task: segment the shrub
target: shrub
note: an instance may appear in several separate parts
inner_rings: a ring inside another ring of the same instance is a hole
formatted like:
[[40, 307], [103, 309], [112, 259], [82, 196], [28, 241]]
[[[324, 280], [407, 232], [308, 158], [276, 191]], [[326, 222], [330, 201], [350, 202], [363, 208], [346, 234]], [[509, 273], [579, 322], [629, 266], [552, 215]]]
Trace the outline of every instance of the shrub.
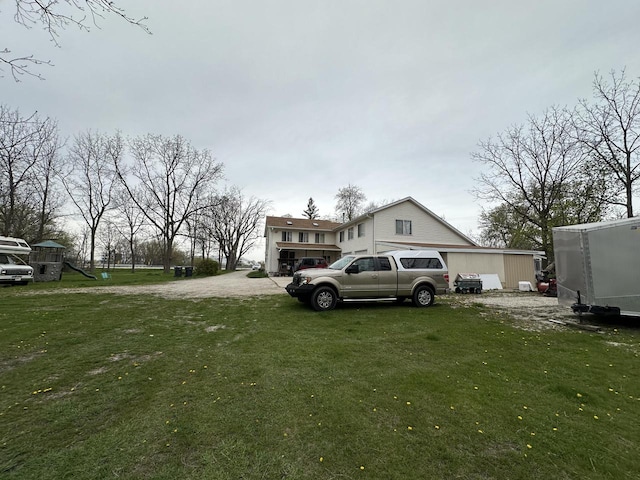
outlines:
[[219, 264], [216, 260], [208, 259], [200, 259], [195, 262], [195, 274], [205, 276], [213, 276], [217, 274], [219, 270]]

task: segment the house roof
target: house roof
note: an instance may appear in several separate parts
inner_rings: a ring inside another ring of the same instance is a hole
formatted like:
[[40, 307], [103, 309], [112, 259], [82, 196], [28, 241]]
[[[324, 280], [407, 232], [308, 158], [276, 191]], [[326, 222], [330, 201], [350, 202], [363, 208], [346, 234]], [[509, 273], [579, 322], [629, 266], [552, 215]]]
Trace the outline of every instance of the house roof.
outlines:
[[524, 255], [528, 255], [545, 256], [545, 251], [528, 250], [501, 248], [489, 247], [485, 247], [477, 245], [453, 245], [430, 243], [408, 242], [395, 241], [393, 242], [375, 242], [379, 245], [384, 245], [392, 248], [405, 249], [420, 248], [436, 250], [440, 252], [467, 252], [480, 253], [501, 254]]
[[472, 246], [478, 246], [478, 244], [440, 217], [418, 202], [410, 196], [383, 206], [366, 213], [348, 222], [342, 223], [332, 221], [315, 219], [284, 217], [267, 216], [265, 224], [265, 237], [267, 237], [267, 228], [276, 228], [298, 230], [312, 230], [334, 232], [353, 224], [361, 222], [365, 219], [373, 216], [378, 212], [394, 207], [405, 202], [410, 202], [460, 237]]
[[402, 203], [407, 202], [413, 203], [414, 205], [458, 235], [473, 246], [477, 246], [477, 243], [465, 235], [442, 218], [418, 202], [412, 197], [409, 196], [373, 210], [362, 215], [348, 222], [338, 225], [342, 228], [350, 224], [354, 224], [360, 222], [364, 219], [373, 215], [378, 212], [394, 207]]
[[299, 229], [310, 230], [325, 231], [329, 232], [334, 230], [340, 223], [326, 220], [302, 218], [282, 217], [266, 216], [265, 228], [274, 227], [284, 229], [288, 229], [301, 230]]
[[295, 250], [316, 251], [336, 251], [340, 252], [341, 248], [336, 245], [332, 244], [299, 243], [276, 242], [276, 247], [279, 249]]

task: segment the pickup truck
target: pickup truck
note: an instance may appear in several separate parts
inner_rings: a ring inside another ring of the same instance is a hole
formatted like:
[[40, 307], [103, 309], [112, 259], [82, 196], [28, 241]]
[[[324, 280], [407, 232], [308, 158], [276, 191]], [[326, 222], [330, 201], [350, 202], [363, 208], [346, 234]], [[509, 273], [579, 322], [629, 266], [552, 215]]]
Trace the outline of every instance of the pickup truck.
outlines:
[[409, 297], [417, 307], [427, 307], [433, 304], [435, 295], [445, 293], [449, 287], [449, 277], [446, 265], [438, 252], [423, 250], [390, 251], [380, 255], [346, 255], [326, 268], [301, 270], [295, 273], [291, 283], [285, 287], [288, 294], [318, 311], [325, 311], [334, 309], [338, 302], [388, 301], [404, 302]]

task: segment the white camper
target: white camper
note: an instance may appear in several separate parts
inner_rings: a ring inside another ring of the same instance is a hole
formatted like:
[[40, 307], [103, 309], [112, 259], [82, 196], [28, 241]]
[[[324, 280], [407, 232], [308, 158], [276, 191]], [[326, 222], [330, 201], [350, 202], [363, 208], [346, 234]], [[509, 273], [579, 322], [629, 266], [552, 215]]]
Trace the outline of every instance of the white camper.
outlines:
[[0, 236], [0, 285], [25, 285], [34, 279], [33, 268], [24, 261], [19, 255], [24, 255], [28, 256], [31, 251], [30, 247], [26, 241], [22, 239], [10, 237]]

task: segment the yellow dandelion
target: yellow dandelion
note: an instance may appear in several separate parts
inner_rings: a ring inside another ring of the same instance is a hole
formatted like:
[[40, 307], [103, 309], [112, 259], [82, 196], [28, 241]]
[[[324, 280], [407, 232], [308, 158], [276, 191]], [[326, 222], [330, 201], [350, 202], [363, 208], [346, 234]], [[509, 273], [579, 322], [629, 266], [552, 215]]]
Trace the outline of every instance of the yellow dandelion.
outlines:
[[581, 399], [582, 395], [581, 393], [577, 393], [576, 395], [579, 399], [580, 397]]
[[528, 444], [526, 445], [528, 449], [532, 449], [532, 445]]
[[411, 430], [412, 432], [413, 428], [412, 426], [408, 426], [407, 428], [410, 432]]
[[594, 415], [594, 419], [597, 420], [600, 418], [596, 415]]
[[437, 431], [438, 429], [439, 431], [440, 427], [439, 425], [435, 425], [435, 427], [434, 427]]
[[321, 456], [319, 459], [320, 462], [323, 462], [324, 458]]
[[364, 470], [366, 468], [364, 466], [360, 466], [360, 470]]
[[519, 415], [518, 414], [518, 418], [517, 416], [518, 420], [523, 420], [523, 417]]

